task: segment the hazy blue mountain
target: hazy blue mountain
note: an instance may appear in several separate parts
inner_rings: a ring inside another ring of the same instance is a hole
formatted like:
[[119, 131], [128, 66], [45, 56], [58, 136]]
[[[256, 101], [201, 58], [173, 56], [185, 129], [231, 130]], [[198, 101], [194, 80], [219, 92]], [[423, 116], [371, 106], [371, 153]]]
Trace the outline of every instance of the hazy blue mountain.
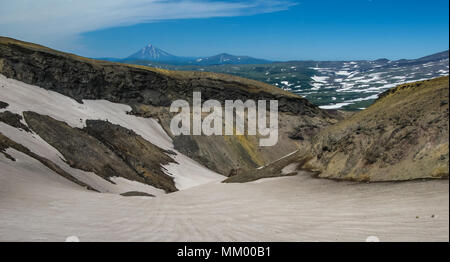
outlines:
[[208, 57], [200, 58], [197, 59], [192, 61], [189, 61], [188, 64], [195, 65], [205, 66], [209, 65], [213, 65], [236, 64], [263, 64], [270, 63], [270, 61], [262, 59], [255, 58], [247, 56], [236, 56], [229, 54], [225, 53], [221, 53], [223, 54], [220, 54]]
[[223, 65], [234, 64], [238, 65], [249, 64], [261, 64], [270, 63], [271, 61], [251, 57], [247, 56], [237, 56], [225, 53], [207, 57], [189, 57], [177, 56], [169, 53], [151, 44], [149, 44], [140, 50], [124, 59], [105, 58], [101, 58], [101, 60], [113, 61], [117, 61], [129, 63], [146, 64], [150, 62], [156, 62], [168, 64], [173, 65], [196, 65], [200, 66], [219, 65]]
[[149, 61], [168, 62], [175, 62], [188, 61], [193, 58], [182, 57], [176, 56], [169, 53], [151, 44], [148, 44], [148, 45], [144, 47], [135, 53], [126, 58], [125, 60], [145, 60]]
[[408, 64], [412, 65], [415, 64], [420, 64], [430, 62], [436, 62], [450, 58], [449, 57], [449, 50], [448, 50], [446, 51], [445, 51], [437, 53], [423, 57], [416, 59], [404, 59], [396, 61], [398, 65], [399, 64], [403, 65]]

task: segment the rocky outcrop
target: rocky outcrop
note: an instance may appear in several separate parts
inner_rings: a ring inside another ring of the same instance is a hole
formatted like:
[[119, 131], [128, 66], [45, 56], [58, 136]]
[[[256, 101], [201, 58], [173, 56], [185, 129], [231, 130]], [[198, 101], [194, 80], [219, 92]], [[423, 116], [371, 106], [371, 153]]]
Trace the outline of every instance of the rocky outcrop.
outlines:
[[12, 161], [16, 161], [12, 156], [6, 153], [6, 149], [11, 148], [23, 153], [30, 157], [35, 159], [54, 172], [72, 182], [89, 190], [97, 191], [97, 190], [79, 180], [70, 174], [65, 171], [55, 163], [48, 159], [40, 156], [31, 151], [26, 147], [12, 140], [0, 133], [0, 153], [3, 153], [5, 157]]
[[5, 112], [0, 112], [0, 121], [5, 123], [16, 128], [19, 128], [25, 131], [30, 132], [29, 128], [24, 124], [20, 121], [23, 119], [21, 115], [16, 114], [9, 111], [3, 111]]
[[120, 195], [127, 197], [136, 196], [154, 197], [155, 197], [154, 195], [143, 192], [135, 191], [128, 191], [130, 192], [121, 193]]
[[264, 178], [268, 178], [297, 175], [300, 167], [309, 159], [305, 157], [304, 152], [296, 151], [257, 169], [249, 170], [234, 170], [233, 174], [223, 181], [225, 183], [242, 183], [249, 182]]
[[[167, 192], [172, 192], [177, 190], [171, 177], [165, 174], [161, 170], [161, 166], [157, 167], [157, 163], [168, 163], [172, 161], [162, 150], [151, 144], [129, 130], [122, 127], [99, 121], [90, 122], [87, 128], [87, 132], [77, 128], [73, 128], [63, 122], [54, 119], [48, 116], [41, 115], [34, 112], [27, 111], [23, 113], [27, 125], [36, 133], [49, 144], [55, 148], [63, 155], [67, 162], [72, 167], [87, 171], [93, 172], [97, 175], [113, 183], [109, 178], [112, 177], [121, 177], [131, 180], [147, 184], [163, 189]], [[87, 133], [88, 132], [100, 138], [99, 139]]]
[[131, 130], [125, 128], [105, 121], [97, 120], [86, 120], [87, 127], [82, 130], [99, 140], [131, 167], [150, 184], [158, 188], [164, 189], [168, 192], [172, 192], [177, 191], [173, 178], [165, 173], [163, 165], [176, 162], [168, 155], [174, 153], [162, 149], [152, 144]]
[[321, 131], [313, 140], [312, 159], [302, 167], [317, 172], [319, 177], [348, 180], [365, 181], [379, 181], [406, 180], [422, 178], [437, 178], [448, 177], [449, 171], [449, 105], [449, 77], [442, 77], [437, 79], [401, 85], [386, 92], [370, 107], [340, 122]]
[[1, 101], [0, 102], [0, 109], [3, 109], [8, 107], [10, 105], [8, 103]]
[[131, 180], [136, 180], [143, 183], [143, 178], [140, 177], [113, 152], [101, 142], [79, 129], [71, 127], [65, 123], [54, 119], [48, 116], [41, 115], [34, 112], [27, 111], [23, 113], [27, 125], [36, 133], [49, 144], [58, 150], [64, 157], [70, 166], [76, 168], [86, 171], [91, 171], [106, 179], [113, 176], [121, 176]]

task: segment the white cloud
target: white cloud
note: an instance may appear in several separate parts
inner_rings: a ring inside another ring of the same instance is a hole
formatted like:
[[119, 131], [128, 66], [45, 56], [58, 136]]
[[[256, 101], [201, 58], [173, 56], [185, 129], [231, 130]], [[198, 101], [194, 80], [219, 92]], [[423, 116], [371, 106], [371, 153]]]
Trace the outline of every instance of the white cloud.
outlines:
[[192, 0], [38, 0], [16, 0], [12, 1], [0, 0], [0, 35], [7, 36], [57, 47], [69, 42], [73, 45], [77, 37], [82, 33], [110, 27], [121, 26], [172, 19], [203, 18], [248, 15], [260, 13], [274, 12], [284, 10], [295, 4], [290, 0], [238, 0], [232, 1]]

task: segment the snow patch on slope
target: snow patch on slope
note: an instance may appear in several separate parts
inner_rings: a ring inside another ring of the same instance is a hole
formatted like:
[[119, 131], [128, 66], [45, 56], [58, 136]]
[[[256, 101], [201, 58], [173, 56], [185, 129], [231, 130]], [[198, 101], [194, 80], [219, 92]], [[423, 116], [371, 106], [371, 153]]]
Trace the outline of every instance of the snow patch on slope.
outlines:
[[[1, 112], [7, 110], [22, 115], [22, 111], [32, 111], [43, 115], [47, 115], [57, 120], [62, 121], [73, 127], [83, 128], [86, 124], [86, 120], [90, 119], [97, 120], [106, 120], [112, 123], [131, 129], [148, 141], [162, 149], [175, 151], [177, 155], [175, 158], [178, 164], [171, 163], [165, 167], [174, 178], [175, 184], [178, 189], [187, 188], [209, 182], [220, 181], [224, 177], [204, 167], [175, 150], [171, 139], [156, 120], [152, 118], [141, 118], [126, 113], [132, 110], [130, 106], [122, 104], [114, 103], [104, 100], [83, 100], [83, 105], [73, 99], [56, 92], [48, 90], [12, 79], [7, 78], [0, 74], [0, 100], [9, 104], [8, 108], [0, 110]], [[41, 139], [43, 141], [31, 140], [26, 146], [34, 147], [30, 144], [46, 142]], [[19, 130], [13, 129], [13, 132], [9, 132], [9, 136], [13, 136]], [[19, 143], [22, 141], [18, 137], [9, 137]], [[87, 175], [82, 173], [79, 180], [84, 181], [81, 177]], [[40, 150], [40, 155], [43, 155], [45, 150]], [[53, 161], [55, 157], [47, 157]], [[1, 133], [2, 131], [6, 125], [2, 125]], [[47, 149], [52, 146], [46, 144]], [[58, 165], [62, 162], [55, 161]], [[158, 194], [158, 192], [152, 192], [152, 194]], [[79, 173], [73, 171], [68, 173]], [[109, 187], [104, 190], [111, 190]], [[35, 133], [33, 137], [38, 137]], [[56, 156], [53, 151], [52, 156]], [[62, 157], [58, 152], [58, 157]], [[96, 176], [90, 175], [90, 177], [98, 177]], [[56, 153], [56, 149], [52, 148]], [[76, 174], [72, 174], [77, 178]], [[93, 184], [92, 186], [97, 189]]]
[[[103, 193], [121, 194], [130, 191], [136, 191], [145, 192], [154, 195], [160, 195], [166, 193], [162, 190], [142, 183], [121, 178], [117, 180], [118, 177], [111, 177], [110, 179], [117, 184], [114, 184], [93, 173], [70, 167], [65, 161], [65, 160], [61, 153], [36, 134], [17, 129], [2, 122], [0, 122], [0, 132], [12, 140], [26, 147], [34, 153], [42, 157], [49, 159], [74, 177], [95, 189]], [[13, 173], [20, 173], [20, 169], [16, 169]], [[36, 161], [38, 166], [43, 166], [40, 162]], [[35, 164], [36, 170], [40, 170]]]

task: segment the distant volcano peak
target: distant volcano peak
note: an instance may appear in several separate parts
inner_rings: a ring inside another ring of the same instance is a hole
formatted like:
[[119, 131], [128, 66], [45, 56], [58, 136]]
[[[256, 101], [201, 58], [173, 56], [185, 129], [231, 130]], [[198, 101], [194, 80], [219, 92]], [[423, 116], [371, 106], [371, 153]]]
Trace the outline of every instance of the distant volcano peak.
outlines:
[[165, 51], [157, 47], [150, 42], [148, 44], [135, 53], [125, 59], [126, 60], [142, 60], [158, 62], [166, 63], [181, 64], [186, 64], [202, 66], [214, 65], [231, 64], [261, 64], [271, 62], [263, 59], [254, 58], [247, 56], [236, 56], [229, 53], [223, 52], [217, 55], [206, 57], [186, 57], [176, 56]]
[[151, 43], [148, 43], [148, 44], [137, 52], [128, 57], [128, 58], [154, 61], [171, 61], [178, 60], [178, 57], [167, 52], [155, 46]]

